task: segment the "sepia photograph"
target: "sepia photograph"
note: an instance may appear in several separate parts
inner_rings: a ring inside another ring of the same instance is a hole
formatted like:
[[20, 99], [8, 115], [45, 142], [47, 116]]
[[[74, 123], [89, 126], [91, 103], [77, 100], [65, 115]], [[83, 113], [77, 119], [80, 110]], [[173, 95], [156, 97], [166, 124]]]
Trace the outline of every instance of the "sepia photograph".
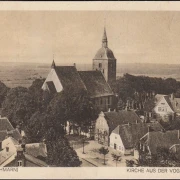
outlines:
[[[60, 167], [59, 172], [64, 172], [70, 168], [76, 168], [83, 173], [88, 171], [107, 167], [103, 171], [112, 172], [107, 168], [113, 168], [117, 172], [121, 173], [121, 168], [126, 168], [123, 177], [128, 178], [128, 173], [148, 173], [150, 179], [151, 173], [176, 173], [180, 173], [180, 36], [180, 3], [179, 11], [156, 9], [152, 11], [148, 10], [99, 10], [95, 9], [87, 10], [68, 9], [42, 10], [18, 10], [0, 10], [0, 122], [0, 171], [19, 171], [30, 168], [48, 170]], [[142, 168], [155, 168], [148, 171]], [[98, 174], [96, 170], [94, 177]], [[73, 173], [68, 177], [72, 178]]]

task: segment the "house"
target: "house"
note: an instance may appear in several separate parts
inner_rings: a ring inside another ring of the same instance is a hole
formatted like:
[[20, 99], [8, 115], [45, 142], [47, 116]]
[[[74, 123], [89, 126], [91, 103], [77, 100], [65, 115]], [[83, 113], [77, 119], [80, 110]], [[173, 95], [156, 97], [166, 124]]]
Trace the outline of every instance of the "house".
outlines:
[[173, 120], [178, 116], [180, 115], [180, 98], [175, 98], [173, 93], [169, 95], [159, 94], [155, 94], [157, 95], [153, 98], [145, 102], [144, 108], [144, 112], [146, 119], [150, 120], [154, 120], [159, 118], [166, 122], [172, 121]]
[[169, 149], [170, 152], [174, 154], [177, 159], [180, 160], [180, 144], [176, 144], [172, 145]]
[[179, 144], [180, 144], [180, 130], [174, 130], [170, 131], [151, 131], [144, 135], [140, 140], [140, 149], [150, 155], [155, 155], [157, 152], [157, 148], [166, 148], [168, 149], [173, 147], [174, 145]]
[[3, 141], [2, 140], [0, 155], [0, 166], [3, 167], [45, 167], [49, 166], [45, 163], [45, 159], [47, 156], [47, 151], [45, 143], [37, 143], [27, 144], [21, 143], [12, 137], [8, 137], [8, 138]]
[[116, 79], [116, 59], [112, 51], [108, 47], [108, 42], [106, 32], [105, 28], [102, 40], [102, 46], [97, 52], [93, 60], [93, 69], [90, 71], [79, 71], [76, 69], [76, 65], [72, 66], [56, 66], [54, 59], [52, 64], [51, 69], [44, 83], [43, 84], [42, 89], [50, 93], [60, 92], [70, 87], [74, 90], [79, 90], [77, 91], [85, 90], [88, 94], [95, 106], [101, 111], [106, 111], [110, 108], [111, 109], [115, 109], [114, 100], [115, 102], [115, 97], [110, 84], [114, 83]]
[[122, 111], [114, 112], [116, 111], [106, 112], [101, 112], [95, 123], [95, 141], [99, 141], [97, 142], [105, 145], [109, 145], [109, 136], [111, 133], [118, 125], [132, 123], [130, 124], [141, 123], [141, 119], [138, 116], [134, 111], [120, 110]]
[[145, 123], [125, 124], [119, 125], [114, 129], [110, 135], [110, 147], [119, 151], [123, 154], [129, 155], [130, 154], [134, 153], [134, 150], [137, 146], [139, 142], [141, 137], [142, 137], [149, 131], [159, 131], [163, 128], [162, 127], [158, 122], [155, 122], [151, 123]]
[[14, 139], [18, 140], [22, 138], [22, 137], [19, 127], [17, 126], [15, 130], [14, 128], [10, 122], [6, 117], [1, 117], [0, 120], [0, 142], [2, 142], [5, 138], [6, 140], [6, 137], [10, 136], [14, 137]]

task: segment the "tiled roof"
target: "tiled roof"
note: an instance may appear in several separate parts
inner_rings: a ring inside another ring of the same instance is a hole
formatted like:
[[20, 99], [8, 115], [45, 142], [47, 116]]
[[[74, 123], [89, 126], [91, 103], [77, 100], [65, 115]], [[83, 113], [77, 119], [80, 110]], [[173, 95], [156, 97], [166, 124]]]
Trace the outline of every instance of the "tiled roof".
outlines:
[[148, 131], [148, 127], [150, 127], [150, 130], [153, 131], [160, 131], [162, 128], [162, 126], [157, 122], [153, 123], [139, 123], [133, 124], [127, 125], [129, 124], [121, 125], [117, 126], [113, 131], [113, 133], [118, 134], [119, 134], [121, 138], [125, 148], [131, 148], [135, 147], [135, 146], [140, 140]]
[[172, 145], [169, 149], [170, 151], [174, 153], [176, 158], [179, 160], [180, 160], [180, 144], [176, 144]]
[[113, 92], [109, 85], [106, 81], [103, 75], [100, 71], [80, 71], [78, 72], [81, 78], [85, 85], [88, 92], [91, 97], [97, 97], [113, 95]]
[[6, 130], [4, 131], [0, 131], [0, 142], [4, 140], [7, 136], [11, 136], [15, 139], [18, 140], [22, 138], [21, 134], [18, 132], [19, 131], [15, 129], [10, 131], [9, 132], [11, 132], [11, 135], [8, 135], [8, 130], [7, 132]]
[[26, 159], [41, 167], [48, 167], [48, 165], [43, 161], [30, 155], [25, 153], [26, 154], [24, 154]]
[[155, 99], [154, 98], [152, 99], [147, 100], [144, 104], [144, 111], [150, 112], [151, 111], [152, 111], [155, 106]]
[[60, 82], [61, 82], [64, 89], [68, 88], [66, 87], [71, 87], [77, 89], [77, 90], [81, 89], [79, 90], [85, 89], [85, 87], [78, 73], [76, 68], [74, 67], [76, 66], [56, 66], [55, 69], [56, 72], [58, 77], [59, 77]]
[[144, 138], [148, 141], [146, 142], [149, 147], [152, 154], [156, 154], [157, 147], [162, 147], [167, 148], [169, 149], [172, 145], [176, 144], [180, 144], [180, 139], [178, 138], [179, 134], [178, 130], [172, 130], [174, 131], [170, 131], [160, 132], [162, 131], [155, 132], [151, 132], [147, 133], [145, 137], [142, 138], [142, 142]]
[[105, 112], [104, 115], [105, 113], [105, 118], [107, 121], [108, 125], [110, 129], [110, 133], [113, 130], [119, 125], [131, 123], [136, 123], [136, 121], [139, 123], [141, 123], [141, 119], [138, 116], [134, 111], [130, 111], [122, 110], [121, 111], [115, 112]]
[[169, 95], [160, 94], [156, 94], [155, 97], [156, 101], [158, 102], [162, 97], [167, 96]]
[[7, 118], [3, 117], [4, 118], [0, 118], [0, 131], [7, 130], [9, 131], [14, 129], [10, 122]]
[[[30, 144], [26, 144], [25, 146], [25, 150], [26, 154], [36, 157], [40, 156], [45, 157], [47, 157], [47, 152], [46, 145], [42, 143], [34, 143]], [[18, 146], [15, 147], [17, 148], [21, 146], [22, 145], [18, 145]]]
[[46, 83], [51, 94], [52, 92], [53, 94], [57, 92], [54, 84], [53, 81], [47, 81]]
[[170, 100], [169, 96], [164, 96], [165, 99], [168, 104], [172, 110], [173, 112], [174, 110], [174, 109]]
[[[47, 152], [46, 145], [42, 143], [33, 143], [31, 144], [26, 144], [25, 147], [25, 153], [24, 151], [25, 158], [34, 163], [38, 165], [39, 166], [47, 166], [47, 164], [43, 161], [37, 158], [40, 157], [47, 157]], [[6, 148], [5, 148], [1, 151], [0, 152], [0, 164], [2, 167], [2, 164], [7, 164], [6, 161], [9, 163], [15, 159], [10, 157], [17, 155], [16, 154], [16, 151], [20, 149], [22, 149], [21, 145], [19, 144], [17, 140], [11, 137], [9, 137], [12, 143], [13, 144], [8, 145], [10, 149], [9, 148], [9, 152], [6, 152]], [[13, 145], [16, 148], [12, 148]]]
[[176, 113], [180, 113], [180, 98], [174, 98], [172, 102], [171, 101], [172, 105], [172, 106], [174, 110]]

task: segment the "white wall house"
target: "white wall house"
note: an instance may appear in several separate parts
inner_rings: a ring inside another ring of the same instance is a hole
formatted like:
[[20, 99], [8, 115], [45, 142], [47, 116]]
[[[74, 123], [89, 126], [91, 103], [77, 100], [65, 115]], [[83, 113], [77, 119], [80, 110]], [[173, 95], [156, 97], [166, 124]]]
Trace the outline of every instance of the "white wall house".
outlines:
[[156, 105], [153, 110], [156, 114], [160, 116], [164, 121], [168, 121], [174, 119], [174, 113], [175, 113], [171, 102], [169, 98], [169, 96], [163, 96], [156, 104]]
[[136, 150], [140, 141], [140, 137], [141, 138], [148, 132], [152, 130], [155, 131], [159, 131], [163, 128], [162, 127], [158, 122], [154, 122], [152, 123], [145, 123], [127, 124], [119, 125], [111, 132], [110, 137], [110, 147], [111, 147], [116, 150], [121, 152], [122, 154], [129, 155], [133, 155], [137, 157], [138, 157], [138, 153]]
[[110, 136], [110, 147], [112, 147], [112, 148], [117, 150], [118, 151], [119, 151], [123, 154], [125, 154], [125, 148], [120, 136], [121, 135], [115, 134], [117, 133], [112, 132]]

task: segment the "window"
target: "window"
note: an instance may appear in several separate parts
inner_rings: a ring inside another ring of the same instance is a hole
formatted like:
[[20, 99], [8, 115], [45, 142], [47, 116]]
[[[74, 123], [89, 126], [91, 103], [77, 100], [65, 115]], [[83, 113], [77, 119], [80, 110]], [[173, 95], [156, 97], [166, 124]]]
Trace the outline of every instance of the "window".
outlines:
[[19, 161], [18, 162], [18, 167], [22, 167], [22, 160], [21, 160]]
[[111, 104], [111, 97], [108, 97], [108, 104]]
[[103, 72], [104, 75], [104, 68], [102, 72]]
[[166, 108], [164, 107], [158, 107], [158, 111], [161, 112], [165, 112], [166, 110]]
[[6, 152], [9, 152], [9, 147], [6, 147]]
[[102, 68], [102, 63], [99, 63], [99, 68]]

